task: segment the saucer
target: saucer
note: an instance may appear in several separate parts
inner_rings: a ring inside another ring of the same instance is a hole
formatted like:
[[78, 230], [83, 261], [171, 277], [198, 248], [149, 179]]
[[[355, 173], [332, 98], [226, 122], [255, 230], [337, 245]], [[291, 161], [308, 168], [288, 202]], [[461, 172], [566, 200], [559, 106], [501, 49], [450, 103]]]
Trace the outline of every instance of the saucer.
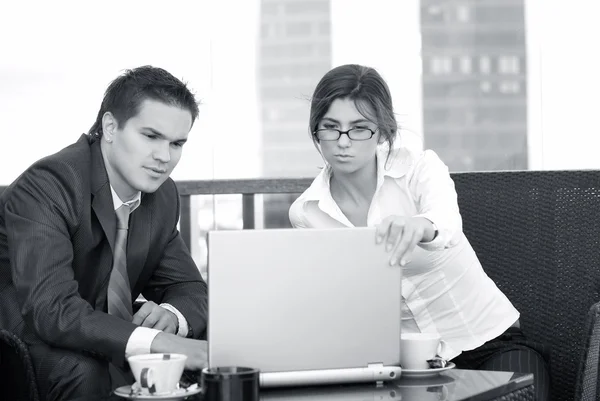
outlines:
[[127, 385], [118, 388], [114, 390], [114, 394], [118, 396], [132, 400], [165, 400], [163, 401], [172, 400], [182, 400], [190, 396], [197, 394], [201, 392], [201, 388], [196, 385], [189, 388], [182, 388], [175, 390], [168, 394], [156, 395], [143, 394], [134, 392], [133, 393], [131, 389], [131, 385]]
[[422, 378], [435, 376], [447, 370], [452, 369], [456, 366], [453, 362], [449, 362], [446, 366], [442, 368], [433, 368], [418, 370], [420, 369], [401, 369], [401, 378], [405, 377], [406, 378]]
[[400, 379], [394, 383], [399, 387], [430, 387], [443, 386], [455, 382], [455, 378], [447, 375], [440, 375], [428, 377], [427, 380], [417, 377], [405, 377], [401, 375]]

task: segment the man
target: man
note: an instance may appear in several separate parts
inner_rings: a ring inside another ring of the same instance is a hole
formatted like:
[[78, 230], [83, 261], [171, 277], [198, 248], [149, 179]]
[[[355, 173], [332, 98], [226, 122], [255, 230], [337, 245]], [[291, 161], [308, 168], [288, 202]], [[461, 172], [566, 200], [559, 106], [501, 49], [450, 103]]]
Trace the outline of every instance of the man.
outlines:
[[[207, 313], [206, 286], [176, 227], [179, 216], [179, 200], [176, 186], [169, 176], [180, 159], [182, 149], [198, 113], [197, 103], [185, 84], [163, 69], [146, 66], [127, 71], [114, 80], [107, 89], [96, 120], [89, 133], [70, 146], [33, 164], [0, 195], [0, 327], [16, 334], [29, 346], [42, 400], [98, 399], [109, 395], [115, 384], [111, 382], [108, 366], [126, 368], [126, 356], [154, 352], [185, 353], [188, 357], [186, 369], [197, 370], [206, 365], [206, 342], [197, 340], [205, 335]], [[148, 301], [136, 312], [132, 304], [141, 293]]]

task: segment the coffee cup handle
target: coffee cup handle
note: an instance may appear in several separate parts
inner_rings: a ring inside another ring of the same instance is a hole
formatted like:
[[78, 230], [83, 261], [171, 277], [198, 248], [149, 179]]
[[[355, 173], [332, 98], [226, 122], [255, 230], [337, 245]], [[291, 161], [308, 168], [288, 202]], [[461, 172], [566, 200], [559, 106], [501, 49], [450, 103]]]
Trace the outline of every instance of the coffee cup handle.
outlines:
[[141, 370], [140, 377], [140, 386], [143, 388], [148, 389], [148, 390], [150, 394], [154, 394], [156, 391], [153, 375], [153, 371], [152, 368], [146, 367]]
[[438, 345], [437, 352], [436, 356], [444, 357], [445, 354], [447, 349], [447, 343], [442, 340], [441, 339]]

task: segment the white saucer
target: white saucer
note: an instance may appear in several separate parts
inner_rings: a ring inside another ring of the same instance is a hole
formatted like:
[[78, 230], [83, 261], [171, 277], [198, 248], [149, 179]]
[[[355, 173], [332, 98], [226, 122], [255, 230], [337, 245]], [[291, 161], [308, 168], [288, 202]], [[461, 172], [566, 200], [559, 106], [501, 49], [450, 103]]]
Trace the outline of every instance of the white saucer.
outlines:
[[439, 375], [435, 376], [429, 377], [425, 380], [418, 377], [405, 377], [401, 376], [399, 380], [395, 384], [399, 387], [433, 387], [446, 385], [455, 382], [456, 379], [448, 375]]
[[442, 368], [432, 368], [420, 370], [404, 369], [401, 370], [401, 377], [412, 378], [422, 378], [435, 376], [443, 372], [453, 368], [456, 366], [453, 362], [449, 362], [446, 366]]
[[201, 392], [201, 387], [196, 387], [189, 389], [178, 389], [168, 394], [160, 395], [132, 394], [130, 385], [126, 385], [118, 388], [114, 390], [114, 394], [118, 396], [132, 400], [165, 400], [163, 401], [172, 400], [181, 400], [193, 395], [197, 394]]

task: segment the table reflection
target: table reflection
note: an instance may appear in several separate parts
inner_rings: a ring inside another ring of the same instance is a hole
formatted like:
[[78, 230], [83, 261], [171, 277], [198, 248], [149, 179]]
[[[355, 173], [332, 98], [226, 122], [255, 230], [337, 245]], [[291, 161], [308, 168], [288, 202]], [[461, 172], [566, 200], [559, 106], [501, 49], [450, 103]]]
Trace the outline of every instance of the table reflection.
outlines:
[[368, 400], [381, 401], [391, 400], [414, 401], [457, 401], [467, 399], [492, 400], [510, 393], [533, 383], [533, 375], [508, 372], [502, 372], [463, 370], [454, 369], [436, 376], [427, 378], [404, 378], [383, 384], [369, 384], [357, 385], [300, 387], [273, 389], [262, 389], [260, 399], [266, 401], [271, 400], [294, 401], [314, 400], [333, 401], [364, 401]]

